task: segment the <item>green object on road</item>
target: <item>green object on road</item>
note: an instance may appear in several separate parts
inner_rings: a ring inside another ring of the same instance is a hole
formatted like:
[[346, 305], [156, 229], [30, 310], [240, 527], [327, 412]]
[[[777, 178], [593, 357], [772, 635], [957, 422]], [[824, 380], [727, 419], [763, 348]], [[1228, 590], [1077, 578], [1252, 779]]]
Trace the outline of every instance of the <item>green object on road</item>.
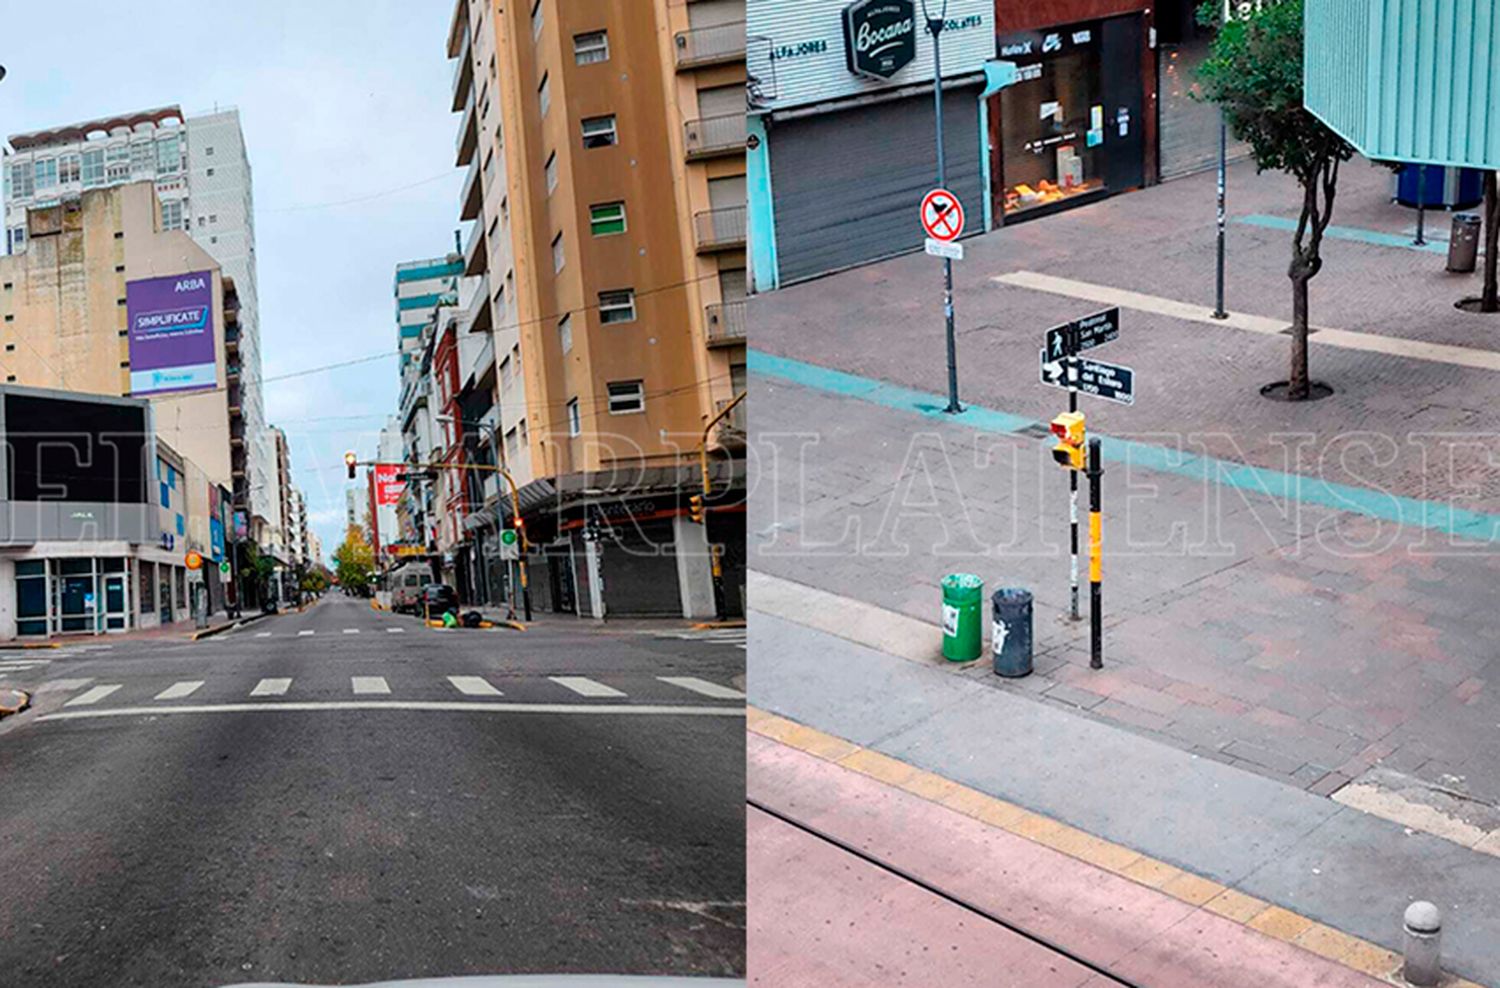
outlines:
[[445, 612], [442, 617], [442, 622], [445, 628], [452, 628], [458, 626], [458, 619], [452, 610]]
[[513, 529], [506, 529], [501, 532], [501, 543], [508, 546], [517, 543], [517, 532]]
[[983, 639], [981, 620], [984, 581], [974, 574], [956, 573], [945, 576], [941, 582], [943, 597], [943, 655], [951, 661], [964, 662], [976, 660], [982, 656]]

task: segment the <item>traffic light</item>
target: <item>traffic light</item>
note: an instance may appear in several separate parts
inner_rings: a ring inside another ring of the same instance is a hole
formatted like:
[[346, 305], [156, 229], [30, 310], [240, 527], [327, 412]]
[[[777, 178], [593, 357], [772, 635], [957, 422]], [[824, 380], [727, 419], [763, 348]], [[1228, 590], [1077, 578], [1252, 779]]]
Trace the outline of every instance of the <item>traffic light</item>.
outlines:
[[1086, 434], [1084, 413], [1069, 412], [1058, 415], [1050, 424], [1051, 431], [1059, 440], [1052, 450], [1054, 458], [1061, 466], [1080, 471], [1085, 469], [1085, 452]]
[[705, 520], [704, 497], [700, 494], [695, 494], [690, 497], [690, 518], [693, 523], [703, 524]]
[[351, 451], [345, 453], [344, 459], [348, 473], [348, 479], [354, 480], [356, 476], [357, 456], [355, 452]]

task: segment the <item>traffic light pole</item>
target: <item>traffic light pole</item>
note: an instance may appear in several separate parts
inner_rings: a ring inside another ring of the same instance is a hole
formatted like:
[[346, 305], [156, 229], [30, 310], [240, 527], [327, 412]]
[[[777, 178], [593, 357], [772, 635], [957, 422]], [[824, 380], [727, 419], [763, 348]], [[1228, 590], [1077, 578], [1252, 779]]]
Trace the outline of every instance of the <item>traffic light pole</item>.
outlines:
[[1088, 441], [1087, 467], [1089, 482], [1090, 512], [1090, 582], [1091, 600], [1090, 617], [1091, 669], [1103, 669], [1102, 624], [1103, 620], [1102, 601], [1102, 476], [1103, 472], [1100, 439], [1094, 438]]
[[703, 526], [709, 550], [716, 621], [726, 621], [726, 600], [723, 580], [721, 547], [709, 535], [707, 523], [707, 498], [713, 493], [708, 465], [707, 450], [708, 439], [715, 426], [743, 401], [747, 392], [742, 392], [731, 401], [710, 420], [703, 432], [699, 447], [701, 487], [704, 504]]
[[[1070, 492], [1070, 537], [1071, 547], [1070, 570], [1070, 619], [1074, 621], [1080, 620], [1079, 550], [1080, 550], [1078, 501], [1079, 497], [1078, 470], [1069, 470]], [[1076, 413], [1078, 409], [1077, 391], [1069, 390], [1069, 412]]]

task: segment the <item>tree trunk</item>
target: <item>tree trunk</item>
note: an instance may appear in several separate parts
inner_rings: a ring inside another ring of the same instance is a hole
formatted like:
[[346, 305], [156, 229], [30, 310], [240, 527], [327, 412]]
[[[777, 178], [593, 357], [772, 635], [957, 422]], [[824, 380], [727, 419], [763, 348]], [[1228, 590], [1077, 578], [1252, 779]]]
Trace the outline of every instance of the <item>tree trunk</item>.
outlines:
[[1308, 367], [1308, 307], [1310, 275], [1295, 271], [1291, 276], [1293, 284], [1293, 310], [1291, 358], [1288, 385], [1288, 398], [1292, 400], [1306, 400], [1310, 394], [1310, 387]]
[[1480, 310], [1487, 313], [1500, 312], [1500, 294], [1497, 290], [1497, 269], [1500, 265], [1500, 192], [1497, 188], [1497, 171], [1491, 170], [1484, 174], [1484, 254], [1483, 285]]

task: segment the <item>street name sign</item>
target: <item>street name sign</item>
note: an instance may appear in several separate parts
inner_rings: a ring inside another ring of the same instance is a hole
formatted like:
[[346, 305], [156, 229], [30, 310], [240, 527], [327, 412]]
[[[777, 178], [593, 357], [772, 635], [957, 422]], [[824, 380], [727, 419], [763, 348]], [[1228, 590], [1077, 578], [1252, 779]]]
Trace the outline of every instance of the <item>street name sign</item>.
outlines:
[[1081, 393], [1127, 405], [1133, 405], [1135, 394], [1133, 368], [1072, 356], [1049, 360], [1048, 350], [1044, 348], [1040, 351], [1040, 380], [1043, 384]]
[[953, 260], [964, 260], [964, 246], [959, 243], [949, 243], [929, 237], [925, 241], [925, 253], [932, 256], [941, 257]]
[[920, 216], [922, 227], [930, 238], [944, 242], [951, 242], [958, 239], [964, 230], [965, 221], [963, 209], [956, 195], [947, 189], [932, 189], [923, 198], [920, 209]]
[[1054, 360], [1079, 354], [1114, 340], [1119, 336], [1120, 311], [1117, 307], [1049, 329], [1046, 334], [1046, 353]]

